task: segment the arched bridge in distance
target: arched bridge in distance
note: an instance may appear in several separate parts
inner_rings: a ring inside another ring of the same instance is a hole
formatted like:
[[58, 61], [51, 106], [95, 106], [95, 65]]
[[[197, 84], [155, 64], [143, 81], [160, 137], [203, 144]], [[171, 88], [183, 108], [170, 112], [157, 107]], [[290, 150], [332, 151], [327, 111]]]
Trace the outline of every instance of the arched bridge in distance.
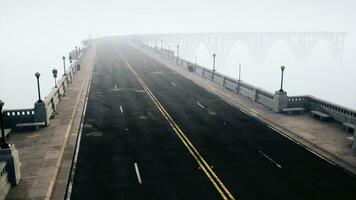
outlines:
[[336, 61], [342, 61], [346, 32], [235, 32], [233, 33], [183, 33], [161, 34], [151, 34], [138, 36], [144, 44], [151, 46], [151, 47], [166, 48], [176, 51], [176, 47], [178, 44], [183, 56], [189, 60], [194, 60], [194, 56], [198, 45], [203, 44], [207, 51], [211, 56], [214, 52], [220, 56], [221, 63], [225, 63], [226, 58], [229, 54], [231, 48], [239, 42], [246, 46], [251, 57], [261, 62], [266, 56], [271, 46], [278, 41], [282, 41], [286, 43], [297, 61], [304, 62], [313, 48], [315, 46], [321, 41], [325, 41], [329, 46], [333, 56]]

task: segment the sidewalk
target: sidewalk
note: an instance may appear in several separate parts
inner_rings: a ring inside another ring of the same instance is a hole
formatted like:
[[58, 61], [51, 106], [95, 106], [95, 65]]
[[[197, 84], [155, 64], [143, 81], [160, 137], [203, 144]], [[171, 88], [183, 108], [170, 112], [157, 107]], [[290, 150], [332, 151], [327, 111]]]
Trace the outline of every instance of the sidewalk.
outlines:
[[307, 113], [300, 115], [288, 115], [276, 113], [268, 108], [249, 99], [226, 89], [216, 83], [202, 77], [195, 73], [190, 72], [182, 66], [177, 66], [175, 62], [171, 62], [157, 54], [147, 51], [135, 46], [139, 50], [155, 59], [166, 66], [182, 75], [208, 91], [215, 94], [220, 97], [228, 103], [259, 119], [278, 131], [282, 134], [291, 139], [304, 146], [314, 153], [315, 152], [320, 156], [331, 161], [350, 172], [356, 175], [356, 156], [353, 156], [351, 147], [352, 142], [349, 138], [354, 135], [351, 133], [347, 133], [343, 127], [335, 123], [321, 122], [313, 118]]
[[8, 142], [16, 145], [22, 165], [21, 168], [21, 179], [19, 185], [11, 189], [6, 198], [7, 200], [14, 199], [63, 199], [66, 187], [76, 139], [78, 131], [89, 80], [94, 63], [96, 50], [92, 46], [84, 56], [81, 62], [81, 70], [75, 75], [71, 85], [67, 88], [66, 95], [58, 105], [56, 115], [50, 122], [49, 126], [33, 132], [13, 132], [9, 138]]

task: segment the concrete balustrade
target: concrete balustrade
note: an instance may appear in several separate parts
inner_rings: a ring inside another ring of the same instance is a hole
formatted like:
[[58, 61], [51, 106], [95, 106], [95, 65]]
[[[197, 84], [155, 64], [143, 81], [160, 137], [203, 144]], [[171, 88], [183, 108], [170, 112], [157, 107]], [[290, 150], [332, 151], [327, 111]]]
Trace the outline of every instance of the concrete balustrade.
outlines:
[[[277, 112], [280, 112], [282, 108], [293, 108], [300, 107], [305, 109], [306, 111], [315, 110], [321, 111], [327, 113], [333, 117], [336, 121], [342, 123], [347, 122], [356, 124], [356, 110], [348, 108], [311, 96], [307, 95], [301, 96], [294, 96], [288, 97], [287, 93], [278, 91], [274, 94], [261, 88], [259, 88], [249, 84], [224, 75], [220, 73], [215, 71], [212, 74], [212, 70], [183, 59], [174, 57], [178, 64], [186, 68], [190, 65], [194, 66], [193, 72], [198, 74], [207, 79], [209, 79], [217, 83], [227, 89], [237, 92], [237, 93], [261, 104]], [[141, 46], [155, 52], [154, 48], [144, 45]], [[174, 55], [173, 51], [163, 49], [162, 52], [168, 52], [172, 55]]]
[[34, 110], [33, 108], [31, 109], [23, 109], [5, 110], [4, 113], [4, 127], [7, 128], [15, 127], [17, 123], [29, 123], [34, 122]]
[[40, 122], [44, 122], [46, 127], [49, 123], [49, 119], [54, 117], [55, 113], [58, 112], [56, 108], [64, 95], [65, 97], [66, 89], [71, 83], [77, 72], [77, 67], [80, 63], [80, 59], [85, 52], [87, 48], [83, 48], [78, 54], [79, 58], [75, 61], [71, 63], [70, 67], [66, 71], [66, 75], [63, 75], [61, 79], [57, 83], [57, 87], [52, 89], [48, 95], [44, 98], [43, 102], [35, 102], [34, 107], [35, 108], [23, 109], [4, 110], [4, 128], [15, 128], [16, 124], [31, 123]]
[[311, 110], [315, 110], [323, 112], [328, 114], [332, 116], [334, 120], [335, 120], [341, 123], [351, 123], [356, 124], [356, 110], [349, 108], [324, 100], [312, 96], [306, 95], [302, 96], [293, 96], [288, 98], [288, 107], [302, 107], [309, 111]]

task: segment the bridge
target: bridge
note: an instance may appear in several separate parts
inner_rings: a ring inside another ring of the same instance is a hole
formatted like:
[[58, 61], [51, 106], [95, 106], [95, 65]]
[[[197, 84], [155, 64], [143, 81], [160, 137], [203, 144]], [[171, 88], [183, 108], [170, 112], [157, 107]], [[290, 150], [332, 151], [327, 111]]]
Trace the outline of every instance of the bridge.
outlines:
[[325, 41], [329, 46], [333, 56], [336, 61], [341, 62], [344, 48], [344, 42], [347, 32], [237, 32], [233, 33], [188, 33], [166, 34], [156, 34], [140, 35], [139, 38], [146, 45], [157, 48], [166, 48], [176, 52], [177, 44], [182, 51], [182, 56], [193, 61], [196, 54], [198, 45], [202, 44], [211, 56], [214, 52], [219, 55], [222, 65], [225, 64], [225, 61], [230, 52], [231, 48], [237, 45], [244, 45], [248, 50], [251, 57], [257, 59], [257, 61], [263, 61], [272, 45], [278, 41], [282, 41], [287, 44], [295, 58], [299, 62], [305, 62], [312, 49], [321, 41]]
[[[3, 128], [12, 129], [9, 139], [1, 142], [15, 144], [21, 164], [21, 180], [13, 183], [6, 199], [354, 199], [356, 192], [356, 142], [355, 137], [356, 111], [352, 109], [308, 95], [303, 96], [288, 96], [282, 86], [273, 93], [178, 57], [173, 49], [163, 45], [157, 48], [156, 41], [189, 41], [187, 38], [195, 34], [177, 34], [175, 40], [172, 34], [108, 37], [88, 41], [52, 91], [42, 100], [40, 95], [33, 108], [3, 111]], [[261, 42], [251, 43], [252, 50], [255, 45], [269, 45], [271, 41], [283, 36], [289, 38], [293, 34], [253, 34], [248, 40], [247, 33], [226, 34], [207, 34], [200, 38], [211, 37], [205, 41], [212, 52], [221, 51], [227, 53], [233, 42], [233, 37], [245, 38], [247, 41], [254, 37]], [[339, 50], [342, 49], [344, 33], [321, 34], [319, 39], [334, 38]], [[39, 130], [19, 129], [18, 124], [42, 123]], [[11, 160], [0, 165], [7, 173], [1, 175], [7, 180], [8, 173], [18, 175], [11, 167], [5, 167]], [[194, 45], [187, 48], [194, 52]], [[299, 49], [307, 46], [300, 44]], [[307, 32], [301, 37], [307, 38]], [[317, 120], [310, 114], [317, 115]]]

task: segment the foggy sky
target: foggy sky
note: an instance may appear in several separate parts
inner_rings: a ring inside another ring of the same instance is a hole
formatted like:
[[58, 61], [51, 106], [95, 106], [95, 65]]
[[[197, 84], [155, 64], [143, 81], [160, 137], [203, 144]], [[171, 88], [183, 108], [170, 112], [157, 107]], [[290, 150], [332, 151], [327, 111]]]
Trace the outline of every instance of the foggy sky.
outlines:
[[[354, 53], [356, 49], [356, 3], [351, 0], [324, 1], [320, 0], [271, 0], [267, 1], [259, 0], [252, 0], [240, 1], [236, 0], [204, 1], [182, 0], [178, 1], [158, 0], [144, 1], [132, 0], [128, 1], [88, 0], [71, 1], [67, 0], [56, 1], [36, 0], [27, 1], [11, 0], [0, 0], [0, 99], [4, 100], [7, 108], [17, 108], [32, 107], [37, 95], [34, 73], [38, 70], [41, 74], [41, 86], [43, 97], [54, 86], [51, 70], [54, 66], [62, 73], [62, 65], [61, 56], [67, 56], [68, 52], [90, 35], [97, 37], [108, 35], [118, 35], [152, 33], [201, 32], [235, 32], [302, 31], [344, 31], [348, 32], [345, 45], [344, 62], [340, 65], [332, 62], [327, 45], [321, 44], [313, 50], [308, 66], [296, 66], [291, 59], [290, 52], [286, 51], [284, 44], [276, 44], [271, 51], [264, 66], [260, 66], [259, 70], [252, 66], [244, 70], [246, 81], [272, 91], [278, 88], [278, 79], [273, 76], [273, 81], [259, 73], [262, 69], [278, 75], [278, 67], [282, 64], [287, 65], [286, 76], [286, 89], [291, 94], [312, 94], [351, 107], [356, 108], [355, 66], [356, 58]], [[239, 60], [230, 54], [228, 66], [221, 67], [221, 71], [228, 73], [235, 73], [233, 67]], [[209, 65], [209, 56], [201, 49], [200, 61]], [[236, 46], [233, 51], [240, 52], [240, 61], [244, 56], [244, 50]], [[306, 77], [301, 77], [304, 70]]]

